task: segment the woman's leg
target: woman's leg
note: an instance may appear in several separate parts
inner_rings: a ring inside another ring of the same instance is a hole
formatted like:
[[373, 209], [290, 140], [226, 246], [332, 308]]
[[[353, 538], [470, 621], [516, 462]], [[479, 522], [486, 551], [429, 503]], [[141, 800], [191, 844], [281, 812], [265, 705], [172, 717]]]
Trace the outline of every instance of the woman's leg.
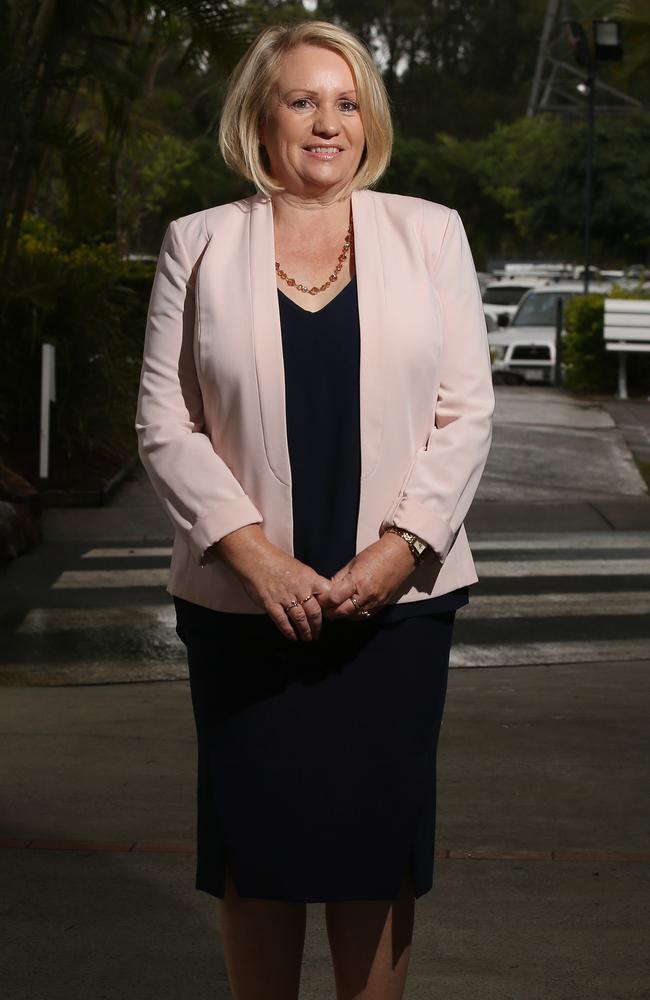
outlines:
[[326, 903], [326, 922], [335, 975], [337, 1000], [402, 1000], [410, 957], [414, 918], [414, 894], [412, 877], [408, 874], [403, 877], [398, 900], [392, 901], [358, 901]]
[[233, 1000], [297, 1000], [298, 996], [306, 926], [306, 904], [287, 902], [240, 898], [231, 875], [227, 869], [225, 897], [220, 906], [220, 924], [227, 972]]

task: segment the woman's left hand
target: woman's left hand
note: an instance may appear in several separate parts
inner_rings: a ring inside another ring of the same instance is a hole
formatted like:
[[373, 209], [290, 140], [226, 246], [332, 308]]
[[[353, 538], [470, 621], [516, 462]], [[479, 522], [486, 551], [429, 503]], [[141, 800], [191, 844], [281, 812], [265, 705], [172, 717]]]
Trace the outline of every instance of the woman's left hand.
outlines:
[[366, 622], [368, 617], [360, 615], [349, 595], [350, 576], [355, 585], [354, 597], [359, 607], [372, 613], [383, 607], [391, 595], [411, 573], [415, 567], [414, 558], [406, 541], [390, 531], [361, 551], [331, 578], [333, 585], [328, 594], [319, 598], [324, 616], [329, 619], [349, 618]]

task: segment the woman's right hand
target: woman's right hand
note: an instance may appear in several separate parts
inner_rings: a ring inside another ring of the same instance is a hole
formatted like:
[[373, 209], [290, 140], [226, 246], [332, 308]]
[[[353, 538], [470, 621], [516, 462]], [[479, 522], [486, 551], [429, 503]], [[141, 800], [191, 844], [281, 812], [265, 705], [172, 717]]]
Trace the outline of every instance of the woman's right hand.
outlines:
[[[333, 585], [331, 581], [269, 541], [258, 523], [245, 526], [226, 535], [208, 551], [208, 560], [213, 554], [225, 561], [237, 574], [250, 598], [267, 613], [282, 634], [288, 639], [310, 641], [318, 638], [322, 624], [322, 613], [318, 595], [328, 594]], [[315, 595], [310, 599], [289, 608], [293, 600], [300, 602], [309, 594]], [[351, 594], [355, 586], [351, 583]]]

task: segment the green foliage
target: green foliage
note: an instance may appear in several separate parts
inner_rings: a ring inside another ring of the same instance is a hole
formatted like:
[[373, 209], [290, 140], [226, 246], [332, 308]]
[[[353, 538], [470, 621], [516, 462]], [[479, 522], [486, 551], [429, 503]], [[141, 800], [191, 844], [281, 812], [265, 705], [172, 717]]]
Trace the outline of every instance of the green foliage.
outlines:
[[57, 400], [53, 412], [53, 449], [60, 457], [74, 450], [92, 451], [94, 441], [113, 443], [132, 439], [132, 428], [148, 296], [154, 269], [139, 262], [136, 267], [121, 259], [113, 245], [82, 246], [66, 251], [52, 244], [51, 235], [40, 244], [31, 234], [21, 239], [10, 286], [0, 287], [4, 307], [0, 319], [0, 389], [6, 404], [1, 438], [18, 441], [27, 435], [37, 445], [39, 420], [41, 343], [54, 343], [57, 353]]
[[[468, 230], [477, 267], [493, 255], [581, 259], [586, 148], [583, 121], [523, 117], [547, 0], [396, 0], [359, 0], [353, 6], [340, 0], [321, 0], [309, 12], [298, 0], [238, 1], [172, 0], [152, 4], [131, 0], [0, 0], [0, 75], [3, 85], [3, 126], [0, 142], [0, 384], [5, 407], [0, 415], [0, 439], [28, 427], [37, 445], [40, 345], [46, 339], [58, 345], [58, 401], [54, 410], [56, 447], [61, 451], [130, 435], [152, 266], [126, 257], [131, 253], [156, 254], [168, 220], [254, 193], [251, 185], [226, 168], [217, 146], [217, 126], [228, 74], [259, 29], [269, 23], [317, 17], [339, 21], [362, 37], [373, 51], [388, 89], [396, 130], [392, 161], [379, 189], [423, 197], [458, 209]], [[650, 235], [650, 117], [638, 112], [615, 120], [597, 116], [594, 168], [593, 259], [603, 267], [647, 261]], [[621, 66], [602, 68], [603, 79], [632, 89], [647, 104], [650, 99], [647, 4], [642, 0], [611, 0], [611, 11], [625, 17], [625, 59]], [[604, 355], [597, 307], [591, 303], [574, 323], [571, 376], [578, 384], [614, 387], [616, 360]], [[644, 358], [629, 367], [643, 373]]]
[[564, 382], [568, 389], [580, 392], [613, 392], [616, 384], [616, 359], [605, 350], [603, 333], [604, 295], [591, 294], [583, 296], [576, 296], [567, 302], [565, 317], [566, 333], [562, 345], [563, 360], [565, 365]]
[[[505, 222], [512, 226], [522, 245], [538, 252], [566, 258], [581, 258], [584, 213], [585, 139], [584, 122], [547, 116], [520, 119], [508, 125], [498, 125], [488, 137], [473, 145], [476, 178], [482, 189], [502, 210]], [[645, 195], [650, 168], [650, 116], [635, 112], [620, 119], [599, 120], [597, 124], [593, 166], [592, 236], [594, 256], [601, 266], [618, 266], [645, 260], [650, 242], [650, 202]]]
[[407, 135], [428, 140], [439, 132], [449, 132], [460, 138], [477, 138], [488, 134], [496, 120], [511, 120], [524, 113], [546, 0], [436, 0], [435, 4], [414, 0], [357, 0], [353, 5], [344, 0], [320, 0], [317, 15], [339, 20], [366, 41], [381, 67], [392, 102], [397, 125]]
[[476, 264], [481, 267], [494, 245], [495, 235], [501, 229], [501, 211], [495, 200], [482, 190], [478, 184], [473, 145], [460, 141], [449, 135], [441, 133], [432, 142], [405, 136], [397, 130], [390, 165], [377, 187], [381, 190], [420, 197], [456, 208], [460, 213], [470, 238]]
[[[568, 389], [578, 392], [612, 393], [616, 392], [618, 359], [615, 353], [606, 350], [603, 332], [604, 322], [604, 295], [600, 294], [577, 295], [567, 302], [565, 317], [566, 334], [562, 344], [563, 359], [565, 368], [564, 381]], [[633, 353], [628, 356], [628, 384], [631, 392], [639, 391], [647, 395], [650, 388], [650, 357]], [[614, 288], [609, 297], [629, 298], [634, 299], [650, 297], [647, 292], [639, 288], [631, 290]]]

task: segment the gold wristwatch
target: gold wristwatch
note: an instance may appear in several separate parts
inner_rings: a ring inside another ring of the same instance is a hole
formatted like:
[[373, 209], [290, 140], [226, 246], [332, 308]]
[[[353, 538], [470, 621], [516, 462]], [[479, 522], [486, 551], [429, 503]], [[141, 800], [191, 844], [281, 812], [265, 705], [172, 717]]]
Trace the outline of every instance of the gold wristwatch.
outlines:
[[419, 564], [430, 546], [418, 536], [407, 530], [390, 524], [385, 530], [385, 532], [392, 532], [398, 534], [407, 542], [417, 564]]

